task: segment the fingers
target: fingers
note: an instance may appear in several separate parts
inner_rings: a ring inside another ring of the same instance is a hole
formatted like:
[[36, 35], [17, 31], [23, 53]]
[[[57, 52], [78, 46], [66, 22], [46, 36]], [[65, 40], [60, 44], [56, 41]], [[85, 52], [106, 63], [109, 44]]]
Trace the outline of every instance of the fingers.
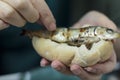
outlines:
[[22, 19], [20, 15], [10, 6], [4, 2], [0, 1], [0, 18], [4, 21], [15, 26], [21, 27], [22, 26], [26, 24], [24, 23], [26, 23], [24, 19]]
[[83, 80], [99, 80], [101, 76], [99, 75], [94, 74], [86, 72], [87, 71], [83, 70], [84, 69], [77, 65], [71, 65], [70, 69], [74, 74], [75, 75], [76, 75], [82, 79]]
[[71, 66], [70, 70], [76, 75], [78, 76], [82, 76], [83, 79], [87, 80], [87, 78], [89, 75], [84, 71], [83, 70], [80, 66], [76, 65], [71, 65]]
[[48, 6], [45, 1], [46, 0], [31, 0], [33, 4], [38, 11], [40, 15], [40, 17], [39, 21], [42, 21], [42, 25], [43, 23], [44, 25], [47, 29], [51, 31], [54, 30], [55, 30], [56, 26], [55, 23], [56, 23], [54, 18]]
[[23, 16], [27, 21], [32, 23], [37, 21], [39, 17], [39, 14], [37, 10], [33, 7], [32, 3], [28, 0], [1, 0], [3, 1], [10, 5], [11, 6]]
[[8, 27], [10, 25], [4, 22], [5, 21], [0, 20], [0, 30], [2, 30]]
[[[75, 75], [79, 77], [83, 80], [99, 80], [101, 78], [101, 74], [96, 74], [90, 73], [86, 71], [82, 68], [79, 66], [74, 64], [70, 66], [70, 69], [64, 65], [64, 64], [57, 60], [56, 60], [51, 63], [51, 67], [52, 67], [56, 70], [62, 73], [66, 74], [70, 74]], [[44, 59], [42, 59], [41, 63], [42, 63], [46, 64], [46, 60]]]
[[44, 0], [1, 0], [0, 3], [0, 19], [1, 19], [6, 22], [12, 25], [20, 27], [25, 25], [26, 21], [33, 23], [33, 22], [37, 22], [39, 19], [39, 23], [41, 20], [41, 22], [47, 29], [53, 31], [51, 30], [55, 30], [56, 27], [55, 20], [49, 8]]
[[114, 68], [116, 64], [116, 56], [114, 52], [110, 59], [105, 62], [94, 65], [95, 66], [85, 68], [85, 70], [88, 70], [86, 71], [94, 73], [99, 74], [103, 74], [111, 72]]
[[51, 66], [58, 71], [65, 74], [70, 74], [75, 75], [79, 77], [83, 80], [99, 80], [101, 78], [101, 74], [97, 74], [99, 75], [91, 73], [90, 73], [86, 71], [82, 68], [79, 66], [74, 64], [70, 66], [70, 69], [67, 67], [62, 63], [56, 60], [52, 62]]
[[[60, 72], [66, 74], [72, 74], [70, 70], [69, 72], [69, 70], [65, 65], [60, 62], [56, 60], [51, 63], [51, 67]], [[49, 60], [48, 62], [45, 58], [43, 58], [40, 63], [41, 66], [44, 67], [50, 64]]]
[[40, 66], [44, 67], [50, 64], [49, 60], [48, 62], [45, 58], [43, 58], [40, 63]]
[[72, 74], [70, 70], [68, 69], [70, 68], [68, 68], [63, 64], [59, 61], [56, 60], [52, 62], [51, 66], [58, 71], [65, 74]]

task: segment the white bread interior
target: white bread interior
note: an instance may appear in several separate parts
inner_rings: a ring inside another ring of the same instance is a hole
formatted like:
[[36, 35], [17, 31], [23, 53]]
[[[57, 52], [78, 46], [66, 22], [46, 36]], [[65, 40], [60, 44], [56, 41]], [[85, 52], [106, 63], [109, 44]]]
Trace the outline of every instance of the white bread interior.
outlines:
[[40, 38], [36, 37], [33, 37], [32, 39], [32, 43], [34, 48], [40, 56], [41, 56], [51, 61], [56, 60], [58, 60], [65, 64], [65, 65], [70, 66], [72, 64], [77, 64], [83, 67], [85, 67], [93, 65], [99, 62], [102, 62], [108, 59], [111, 55], [113, 51], [113, 45], [111, 41], [106, 41], [102, 40], [98, 42], [93, 44], [92, 48], [89, 50], [87, 49], [85, 45], [81, 45], [80, 47], [67, 45], [66, 43], [57, 43], [53, 41], [52, 41], [49, 39]]

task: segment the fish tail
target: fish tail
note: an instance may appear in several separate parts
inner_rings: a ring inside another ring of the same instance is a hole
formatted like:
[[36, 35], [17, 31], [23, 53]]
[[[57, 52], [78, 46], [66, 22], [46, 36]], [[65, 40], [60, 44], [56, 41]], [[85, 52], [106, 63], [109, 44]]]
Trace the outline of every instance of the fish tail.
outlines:
[[19, 34], [22, 36], [27, 36], [31, 39], [34, 35], [32, 31], [28, 30], [22, 29], [22, 32]]
[[51, 38], [51, 36], [52, 32], [45, 30], [35, 30], [37, 31], [27, 30], [23, 29], [20, 35], [23, 36], [29, 36], [27, 37], [32, 38], [34, 36], [41, 38]]

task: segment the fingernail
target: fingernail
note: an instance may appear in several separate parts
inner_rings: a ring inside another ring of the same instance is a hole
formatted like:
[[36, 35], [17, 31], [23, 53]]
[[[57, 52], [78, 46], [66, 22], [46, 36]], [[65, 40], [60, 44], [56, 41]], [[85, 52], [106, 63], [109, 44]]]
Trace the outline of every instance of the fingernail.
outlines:
[[84, 68], [86, 71], [90, 71], [94, 70], [90, 67]]
[[48, 25], [48, 30], [52, 31], [56, 29], [56, 27], [55, 23], [51, 23], [49, 27]]
[[86, 68], [84, 68], [86, 71], [91, 72], [96, 72], [97, 70], [90, 67]]

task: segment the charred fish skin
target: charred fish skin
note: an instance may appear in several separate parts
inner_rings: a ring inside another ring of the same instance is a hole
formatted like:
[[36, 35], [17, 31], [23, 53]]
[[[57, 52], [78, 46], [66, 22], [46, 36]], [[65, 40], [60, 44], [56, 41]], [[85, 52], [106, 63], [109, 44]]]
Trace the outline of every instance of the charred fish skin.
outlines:
[[58, 28], [54, 31], [41, 30], [35, 31], [27, 31], [26, 34], [31, 37], [35, 36], [43, 38], [50, 39], [56, 42], [61, 43], [66, 43], [73, 46], [80, 46], [82, 44], [86, 44], [84, 45], [89, 44], [91, 44], [97, 42], [101, 40], [112, 40], [116, 38], [120, 38], [120, 33], [116, 32], [113, 30], [105, 27], [99, 26], [87, 26], [89, 27], [77, 28]]
[[34, 30], [22, 30], [21, 36], [22, 35], [24, 35], [29, 37], [30, 38], [34, 37], [34, 36], [42, 38], [51, 39], [51, 35], [52, 36], [54, 32], [52, 32], [45, 30], [38, 30], [32, 31]]

